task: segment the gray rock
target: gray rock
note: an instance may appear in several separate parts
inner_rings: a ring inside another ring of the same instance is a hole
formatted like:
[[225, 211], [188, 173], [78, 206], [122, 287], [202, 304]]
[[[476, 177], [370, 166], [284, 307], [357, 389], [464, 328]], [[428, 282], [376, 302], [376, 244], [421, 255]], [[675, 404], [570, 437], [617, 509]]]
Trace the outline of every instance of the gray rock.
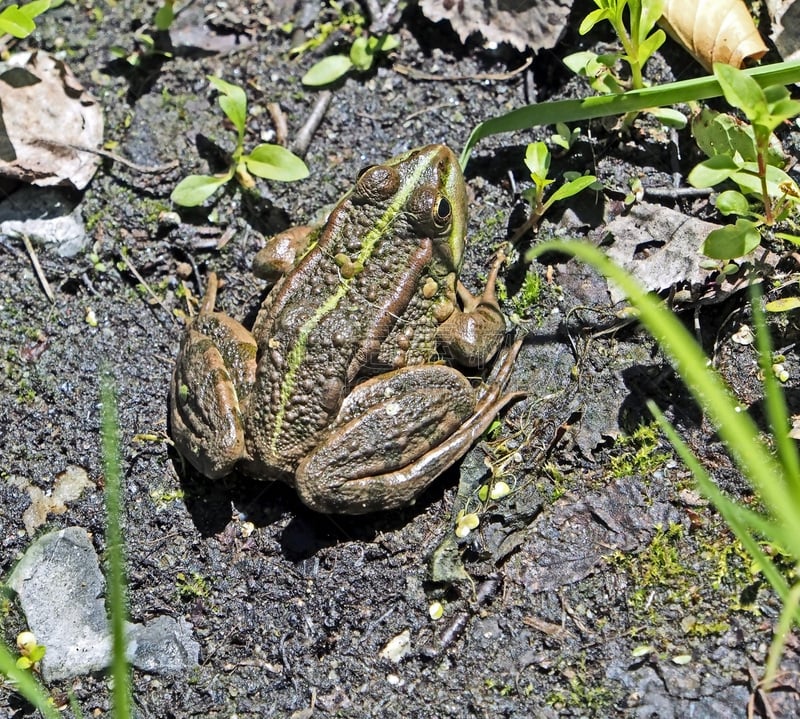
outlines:
[[[42, 674], [46, 681], [65, 679], [102, 670], [110, 664], [111, 641], [103, 597], [105, 586], [97, 555], [87, 532], [79, 527], [72, 527], [40, 537], [32, 544], [9, 577], [8, 586], [16, 592], [30, 629], [35, 635], [39, 644], [46, 647], [46, 654], [42, 662]], [[161, 616], [145, 624], [127, 624], [128, 657], [133, 665], [145, 671], [156, 673], [177, 673], [198, 664], [199, 644], [191, 638], [191, 626], [184, 619]]]
[[41, 188], [25, 186], [0, 203], [0, 234], [11, 235], [27, 235], [35, 243], [52, 250], [61, 257], [73, 257], [86, 248], [90, 242], [80, 212], [73, 194], [61, 188]]

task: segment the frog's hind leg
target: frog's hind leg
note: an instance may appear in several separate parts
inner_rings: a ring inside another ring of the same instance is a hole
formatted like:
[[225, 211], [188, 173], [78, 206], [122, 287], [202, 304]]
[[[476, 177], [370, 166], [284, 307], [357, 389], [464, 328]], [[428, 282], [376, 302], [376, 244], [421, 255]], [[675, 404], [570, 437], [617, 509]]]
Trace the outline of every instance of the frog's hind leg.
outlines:
[[198, 315], [192, 322], [183, 338], [176, 363], [170, 391], [170, 433], [178, 450], [196, 469], [209, 478], [218, 478], [230, 473], [244, 451], [242, 416], [247, 396], [254, 380], [256, 361], [256, 345], [250, 333], [241, 325], [223, 313], [212, 311], [217, 284], [214, 274], [209, 279], [209, 287]]
[[521, 393], [505, 393], [504, 388], [520, 345], [519, 341], [503, 353], [488, 384], [476, 393], [464, 376], [452, 368], [441, 365], [419, 365], [380, 375], [357, 386], [345, 400], [335, 423], [323, 436], [319, 445], [298, 464], [295, 477], [298, 493], [307, 505], [320, 512], [360, 514], [408, 505], [439, 475], [464, 455], [505, 405], [520, 397]]

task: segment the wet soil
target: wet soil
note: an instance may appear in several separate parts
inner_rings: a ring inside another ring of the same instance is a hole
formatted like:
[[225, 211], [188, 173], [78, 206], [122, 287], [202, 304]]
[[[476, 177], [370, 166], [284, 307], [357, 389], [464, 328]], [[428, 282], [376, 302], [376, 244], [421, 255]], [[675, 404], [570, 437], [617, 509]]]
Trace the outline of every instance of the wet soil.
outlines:
[[[779, 608], [715, 514], [693, 491], [691, 478], [658, 435], [634, 432], [646, 418], [645, 399], [654, 398], [666, 409], [727, 490], [742, 494], [746, 486], [657, 349], [634, 325], [617, 326], [604, 283], [574, 263], [526, 266], [519, 253], [504, 272], [507, 312], [530, 313], [514, 331], [529, 330], [510, 385], [528, 394], [507, 411], [499, 431], [443, 476], [411, 508], [355, 518], [322, 516], [304, 507], [290, 487], [236, 476], [212, 483], [185, 470], [167, 442], [167, 390], [187, 308], [183, 287], [198, 297], [208, 270], [224, 279], [218, 306], [237, 318], [251, 318], [265, 290], [248, 269], [265, 236], [292, 224], [318, 221], [363, 167], [425, 143], [444, 142], [458, 150], [477, 121], [522, 104], [587, 90], [570, 78], [557, 58], [584, 41], [570, 36], [558, 50], [539, 53], [530, 69], [505, 79], [471, 79], [519, 68], [525, 57], [462, 47], [444, 26], [432, 26], [413, 7], [400, 19], [397, 61], [443, 79], [418, 81], [384, 63], [372, 72], [340, 82], [306, 156], [311, 178], [291, 185], [259, 182], [257, 202], [232, 187], [204, 209], [173, 214], [168, 194], [183, 175], [209, 171], [202, 138], [231, 150], [233, 134], [223, 122], [205, 77], [211, 73], [245, 86], [250, 102], [247, 144], [271, 137], [267, 102], [279, 103], [288, 120], [290, 137], [303, 125], [318, 97], [298, 80], [321, 53], [289, 60], [290, 37], [267, 18], [268, 3], [231, 3], [214, 17], [212, 35], [238, 41], [226, 53], [176, 51], [173, 57], [145, 57], [137, 68], [111, 55], [112, 45], [134, 49], [133, 33], [152, 18], [153, 6], [121, 0], [115, 3], [74, 2], [47, 13], [31, 43], [62, 56], [105, 109], [107, 138], [117, 153], [142, 166], [180, 160], [174, 171], [145, 174], [106, 159], [78, 205], [91, 238], [87, 250], [67, 260], [45, 245], [36, 249], [56, 300], [46, 299], [19, 239], [0, 237], [0, 343], [5, 370], [0, 379], [0, 577], [5, 577], [32, 540], [22, 523], [31, 485], [46, 491], [66, 467], [82, 466], [96, 485], [36, 532], [78, 524], [91, 532], [99, 552], [104, 550], [103, 470], [99, 447], [99, 377], [109, 371], [117, 386], [122, 438], [130, 613], [135, 622], [165, 614], [186, 617], [202, 647], [199, 667], [185, 676], [160, 676], [134, 671], [135, 710], [142, 719], [200, 717], [717, 717], [746, 716]], [[475, 290], [485, 276], [493, 251], [524, 217], [524, 145], [544, 135], [540, 130], [484, 141], [467, 169], [472, 215], [464, 281]], [[554, 159], [553, 172], [591, 168], [610, 188], [604, 201], [620, 204], [634, 175], [648, 186], [670, 186], [675, 170], [685, 175], [696, 159], [687, 136], [679, 135], [680, 150], [640, 128], [624, 137], [596, 122], [569, 156]], [[513, 494], [481, 510], [481, 526], [449, 550], [461, 557], [468, 576], [449, 584], [431, 581], [431, 558], [445, 537], [452, 537], [454, 508], [479, 506], [462, 492], [487, 480], [488, 465], [503, 466]], [[746, 303], [738, 298], [698, 312], [695, 322], [748, 404], [760, 398], [754, 351], [728, 342]], [[587, 193], [563, 221], [558, 214], [542, 225], [542, 236], [586, 236], [603, 222], [603, 198]], [[108, 679], [98, 675], [50, 686], [57, 699], [72, 689], [84, 716], [109, 716]], [[514, 303], [528, 270], [542, 279], [542, 295], [533, 311]], [[5, 686], [0, 686], [0, 714], [27, 717], [31, 710]], [[796, 693], [787, 690], [770, 698], [775, 717], [797, 715]], [[12, 601], [3, 611], [4, 638], [10, 643], [24, 623]], [[695, 70], [676, 54], [662, 62], [664, 73], [682, 77]], [[668, 204], [705, 217], [711, 211], [705, 203], [678, 198]], [[396, 662], [383, 651], [396, 638], [407, 638], [407, 653]], [[796, 643], [791, 642], [783, 666], [797, 673]], [[443, 618], [432, 620], [428, 609], [435, 600], [444, 603]], [[764, 714], [763, 698], [755, 696], [755, 711]]]

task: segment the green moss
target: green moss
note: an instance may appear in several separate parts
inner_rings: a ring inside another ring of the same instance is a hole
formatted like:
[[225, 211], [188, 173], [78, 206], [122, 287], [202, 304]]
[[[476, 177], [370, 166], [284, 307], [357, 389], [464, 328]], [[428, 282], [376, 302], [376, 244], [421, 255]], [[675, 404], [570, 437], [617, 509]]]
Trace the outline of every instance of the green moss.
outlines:
[[210, 594], [210, 583], [199, 572], [193, 572], [188, 576], [182, 572], [177, 573], [177, 580], [176, 584], [179, 598], [185, 601], [189, 601], [198, 598], [207, 598]]
[[657, 451], [660, 444], [657, 427], [654, 423], [649, 425], [642, 425], [637, 428], [632, 435], [621, 436], [616, 442], [614, 449], [615, 455], [610, 458], [611, 477], [617, 478], [634, 475], [640, 475], [647, 476], [665, 464], [673, 456], [668, 452], [661, 452]]
[[594, 716], [611, 716], [611, 710], [617, 698], [602, 676], [594, 677], [585, 656], [581, 656], [576, 666], [561, 667], [562, 674], [566, 682], [566, 686], [555, 689], [548, 693], [545, 700], [547, 704], [561, 711], [567, 710], [568, 715], [580, 715], [585, 713]]

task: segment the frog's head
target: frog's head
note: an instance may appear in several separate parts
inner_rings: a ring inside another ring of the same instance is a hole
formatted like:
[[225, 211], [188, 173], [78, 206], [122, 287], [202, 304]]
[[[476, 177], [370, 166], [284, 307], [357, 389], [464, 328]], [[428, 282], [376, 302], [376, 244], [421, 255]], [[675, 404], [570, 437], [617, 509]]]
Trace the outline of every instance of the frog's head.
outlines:
[[463, 261], [467, 219], [467, 196], [463, 176], [456, 156], [446, 145], [431, 145], [401, 154], [383, 164], [370, 167], [360, 174], [354, 192], [364, 198], [390, 200], [384, 217], [389, 225], [401, 215], [405, 218], [417, 236], [432, 239], [439, 267], [446, 273], [460, 271]]

